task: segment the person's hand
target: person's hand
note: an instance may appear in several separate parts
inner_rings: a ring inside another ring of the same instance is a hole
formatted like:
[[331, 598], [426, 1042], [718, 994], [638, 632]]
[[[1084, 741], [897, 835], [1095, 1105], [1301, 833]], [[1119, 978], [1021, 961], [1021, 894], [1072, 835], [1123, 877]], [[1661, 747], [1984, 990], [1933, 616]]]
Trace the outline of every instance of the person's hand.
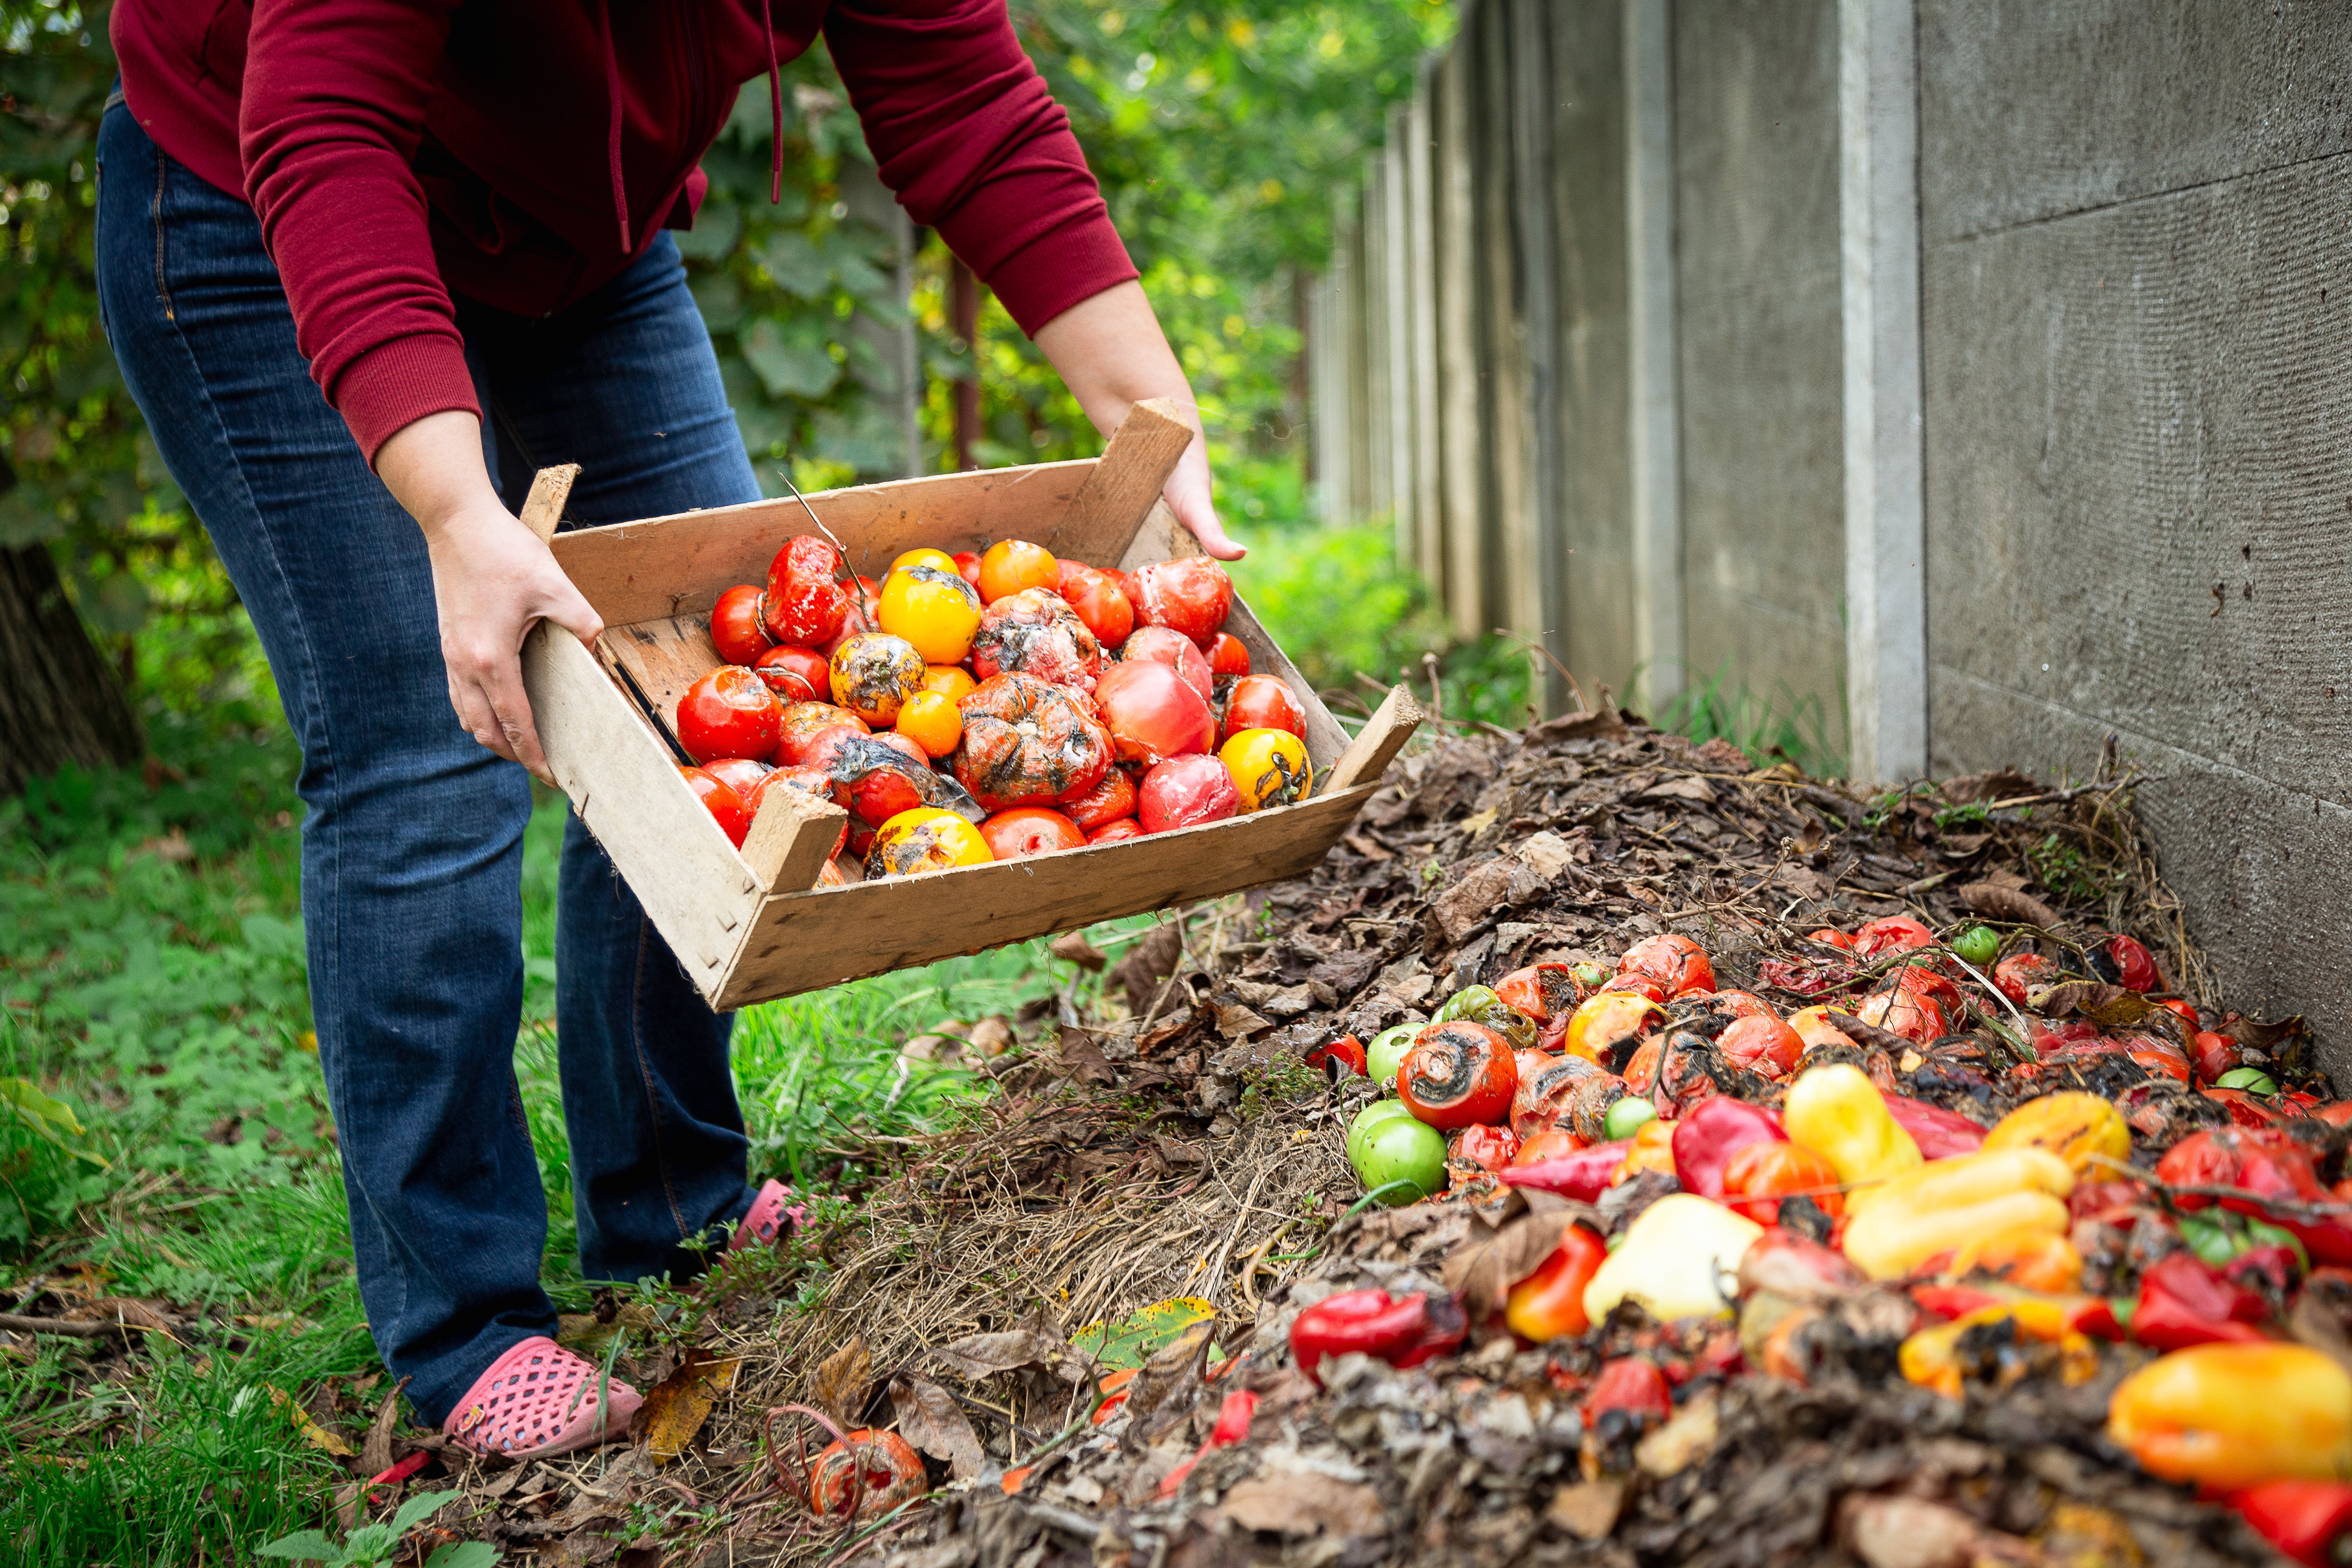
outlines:
[[588, 644], [603, 631], [601, 619], [556, 563], [549, 546], [502, 505], [488, 479], [478, 422], [472, 414], [452, 410], [429, 415], [402, 428], [380, 447], [374, 462], [378, 475], [421, 527], [427, 543], [449, 700], [460, 721], [480, 744], [554, 784], [541, 746], [521, 678], [519, 657], [523, 639], [541, 618], [551, 620]]
[[[1139, 282], [1129, 281], [1107, 289], [1074, 306], [1036, 331], [1034, 341], [1059, 372], [1095, 426], [1107, 437], [1116, 430], [1136, 402], [1161, 396], [1175, 401], [1196, 433], [1203, 431], [1195, 398]], [[1214, 509], [1204, 434], [1200, 434], [1185, 452], [1162, 492], [1171, 510], [1212, 557], [1225, 561], [1241, 559], [1247, 552], [1226, 534]]]
[[523, 640], [539, 619], [550, 619], [586, 643], [593, 643], [603, 628], [601, 619], [556, 563], [550, 548], [493, 499], [488, 505], [468, 507], [424, 527], [430, 554], [441, 643], [451, 705], [474, 740], [500, 756], [520, 763], [542, 781], [554, 784], [541, 749], [521, 678], [519, 655]]

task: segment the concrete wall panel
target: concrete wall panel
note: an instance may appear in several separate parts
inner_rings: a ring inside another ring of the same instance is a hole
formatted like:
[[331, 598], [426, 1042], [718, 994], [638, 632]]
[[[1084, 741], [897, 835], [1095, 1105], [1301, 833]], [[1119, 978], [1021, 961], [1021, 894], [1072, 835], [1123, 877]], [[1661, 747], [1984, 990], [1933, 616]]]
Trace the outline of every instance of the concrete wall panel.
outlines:
[[1958, 237], [2352, 150], [2352, 5], [2340, 0], [2288, 0], [2261, 5], [2186, 0], [1919, 0], [1923, 238]]
[[1838, 610], [1844, 574], [1836, 0], [1685, 0], [1676, 6], [1675, 48], [1678, 188], [1676, 270], [1680, 313], [1685, 659], [1694, 680], [1727, 668], [1758, 698], [1815, 696], [1832, 747], [1843, 749], [1843, 635]]

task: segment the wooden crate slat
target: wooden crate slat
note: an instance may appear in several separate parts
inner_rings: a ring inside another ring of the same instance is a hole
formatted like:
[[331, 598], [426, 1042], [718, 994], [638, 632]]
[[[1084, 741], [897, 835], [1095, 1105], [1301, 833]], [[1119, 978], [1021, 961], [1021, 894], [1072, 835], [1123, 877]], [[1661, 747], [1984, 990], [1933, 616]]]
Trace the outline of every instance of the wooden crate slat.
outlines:
[[728, 1007], [835, 984], [1135, 913], [1186, 903], [1301, 875], [1319, 861], [1377, 786], [1367, 784], [1337, 795], [1192, 828], [1046, 856], [768, 898], [752, 919], [717, 1005]]

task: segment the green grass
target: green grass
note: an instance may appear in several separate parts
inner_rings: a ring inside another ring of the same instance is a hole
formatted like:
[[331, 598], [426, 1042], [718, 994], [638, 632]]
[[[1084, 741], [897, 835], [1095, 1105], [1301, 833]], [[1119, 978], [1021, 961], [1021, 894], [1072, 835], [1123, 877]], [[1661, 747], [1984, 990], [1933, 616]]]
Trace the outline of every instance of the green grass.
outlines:
[[1658, 727], [1703, 743], [1718, 736], [1736, 745], [1760, 767], [1786, 760], [1814, 777], [1842, 778], [1846, 771], [1846, 754], [1831, 734], [1829, 711], [1820, 696], [1798, 695], [1783, 684], [1768, 695], [1759, 696], [1727, 666], [1702, 679], [1689, 680], [1679, 694], [1661, 706], [1653, 718]]

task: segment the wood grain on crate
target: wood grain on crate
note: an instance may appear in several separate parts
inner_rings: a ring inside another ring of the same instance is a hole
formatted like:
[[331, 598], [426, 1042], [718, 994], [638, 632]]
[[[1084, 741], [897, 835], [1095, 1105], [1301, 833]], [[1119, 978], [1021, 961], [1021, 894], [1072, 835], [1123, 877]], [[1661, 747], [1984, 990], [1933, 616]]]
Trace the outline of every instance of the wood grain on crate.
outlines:
[[1136, 534], [1138, 521], [1157, 504], [1168, 479], [1196, 436], [1171, 399], [1150, 399], [1138, 402], [1112, 437], [1099, 461], [1063, 515], [1038, 542], [1055, 554], [1097, 565], [1116, 562]]

